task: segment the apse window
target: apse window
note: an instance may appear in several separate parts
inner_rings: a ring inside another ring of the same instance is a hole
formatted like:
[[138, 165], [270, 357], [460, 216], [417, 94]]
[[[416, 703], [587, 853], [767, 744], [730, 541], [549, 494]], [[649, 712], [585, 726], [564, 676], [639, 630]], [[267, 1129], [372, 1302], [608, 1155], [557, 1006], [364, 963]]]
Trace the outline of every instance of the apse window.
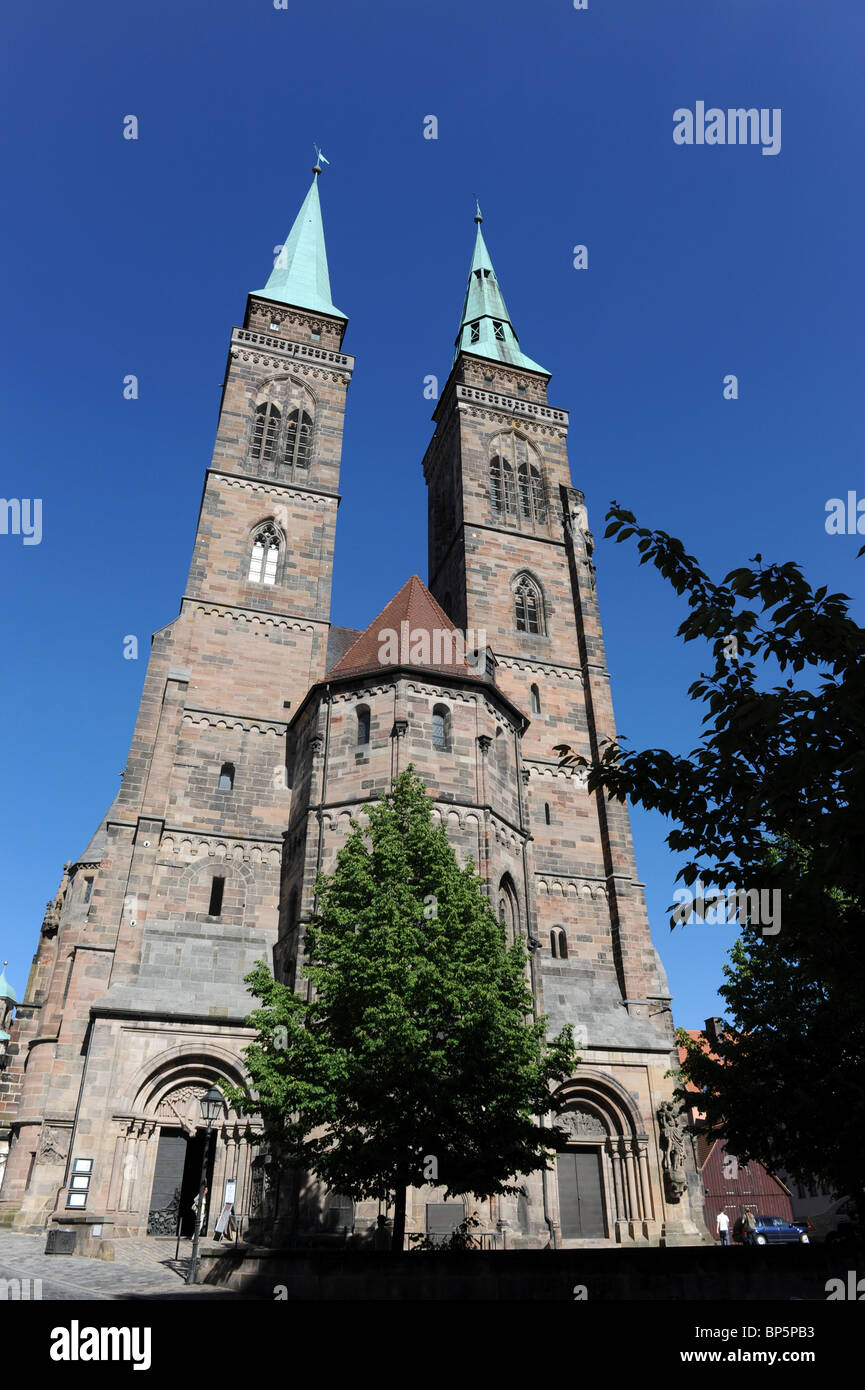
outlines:
[[225, 880], [225, 877], [214, 877], [212, 881], [209, 908], [208, 912], [210, 916], [220, 916], [222, 911]]
[[433, 748], [442, 751], [448, 751], [450, 747], [450, 711], [444, 706], [435, 706], [433, 713], [432, 734]]

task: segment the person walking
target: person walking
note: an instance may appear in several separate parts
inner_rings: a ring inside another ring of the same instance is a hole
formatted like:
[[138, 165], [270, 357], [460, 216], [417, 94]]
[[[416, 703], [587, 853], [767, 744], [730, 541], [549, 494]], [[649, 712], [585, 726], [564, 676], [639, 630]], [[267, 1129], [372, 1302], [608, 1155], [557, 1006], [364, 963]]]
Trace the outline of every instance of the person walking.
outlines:
[[757, 1245], [756, 1237], [757, 1225], [754, 1213], [749, 1209], [747, 1209], [743, 1218], [743, 1227], [744, 1243], [747, 1245]]
[[725, 1246], [729, 1245], [729, 1234], [730, 1220], [726, 1211], [723, 1207], [719, 1212], [716, 1219], [716, 1227], [721, 1244]]

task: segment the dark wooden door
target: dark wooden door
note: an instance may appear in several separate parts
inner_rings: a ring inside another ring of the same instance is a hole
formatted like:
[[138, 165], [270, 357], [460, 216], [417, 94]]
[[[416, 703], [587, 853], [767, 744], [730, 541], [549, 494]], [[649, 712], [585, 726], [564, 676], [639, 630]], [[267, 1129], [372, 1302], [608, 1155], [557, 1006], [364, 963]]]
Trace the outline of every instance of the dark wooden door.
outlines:
[[187, 1140], [183, 1132], [162, 1129], [159, 1136], [147, 1231], [153, 1235], [173, 1235], [177, 1228], [177, 1220], [187, 1153]]
[[556, 1160], [559, 1200], [561, 1233], [563, 1238], [602, 1238], [606, 1237], [601, 1169], [601, 1155], [597, 1147], [559, 1153]]

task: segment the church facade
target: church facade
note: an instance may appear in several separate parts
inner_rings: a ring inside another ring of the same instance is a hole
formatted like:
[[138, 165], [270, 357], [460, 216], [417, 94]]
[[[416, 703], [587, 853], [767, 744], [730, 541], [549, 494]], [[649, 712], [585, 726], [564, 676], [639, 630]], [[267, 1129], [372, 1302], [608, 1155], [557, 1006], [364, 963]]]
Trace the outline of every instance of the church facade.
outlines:
[[[498, 1248], [699, 1241], [702, 1200], [693, 1154], [671, 1101], [676, 1061], [669, 990], [651, 936], [625, 807], [588, 792], [580, 772], [558, 767], [554, 746], [567, 741], [591, 758], [615, 731], [585, 497], [571, 483], [566, 447], [569, 415], [547, 400], [549, 373], [519, 346], [482, 233], [480, 215], [453, 363], [434, 413], [435, 430], [422, 464], [429, 494], [429, 585], [413, 575], [364, 633], [331, 625], [330, 602], [345, 404], [354, 362], [342, 349], [347, 320], [331, 299], [316, 168], [309, 192], [265, 287], [249, 294], [242, 328], [233, 329], [212, 463], [207, 471], [189, 576], [177, 618], [154, 635], [141, 703], [120, 790], [80, 858], [68, 864], [47, 915], [0, 1074], [0, 1118], [13, 1136], [0, 1195], [0, 1220], [23, 1229], [74, 1228], [82, 1250], [104, 1236], [187, 1233], [206, 1148], [198, 1098], [219, 1079], [241, 1082], [251, 1000], [242, 978], [263, 957], [284, 981], [303, 991], [303, 941], [319, 870], [330, 870], [350, 825], [410, 762], [423, 778], [459, 859], [473, 862], [508, 933], [526, 938], [536, 1012], [548, 1015], [551, 1033], [572, 1023], [583, 1060], [564, 1089], [566, 1144], [549, 1173], [528, 1178], [523, 1198], [454, 1202], [430, 1187], [409, 1194], [408, 1231], [448, 1231], [463, 1214], [477, 1213], [486, 1242]], [[388, 1212], [277, 1176], [255, 1120], [225, 1112], [209, 1152], [209, 1201], [233, 1203], [244, 1234], [298, 1236], [347, 1228], [359, 1238]]]

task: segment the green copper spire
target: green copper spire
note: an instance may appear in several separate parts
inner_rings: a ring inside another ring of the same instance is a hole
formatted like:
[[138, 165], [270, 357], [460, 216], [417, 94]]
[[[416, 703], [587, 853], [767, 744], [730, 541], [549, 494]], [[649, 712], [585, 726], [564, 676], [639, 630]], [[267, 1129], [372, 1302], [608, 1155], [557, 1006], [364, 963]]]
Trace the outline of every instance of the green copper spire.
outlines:
[[544, 368], [521, 352], [481, 230], [482, 214], [476, 201], [477, 235], [453, 361], [463, 352], [549, 375]]
[[[3, 961], [3, 968], [0, 972], [0, 1024], [6, 1021], [7, 1014], [11, 1013], [11, 1006], [17, 1004], [17, 995], [6, 979], [5, 970], [8, 961]], [[10, 1034], [0, 1027], [0, 1044], [10, 1042]]]
[[321, 166], [317, 159], [313, 172], [313, 181], [265, 287], [252, 292], [269, 299], [326, 314], [347, 321], [346, 317], [332, 302], [318, 187]]
[[4, 961], [2, 970], [0, 970], [0, 1000], [6, 1000], [17, 1004], [17, 996], [14, 990], [9, 983], [6, 977], [5, 970], [8, 961]]

